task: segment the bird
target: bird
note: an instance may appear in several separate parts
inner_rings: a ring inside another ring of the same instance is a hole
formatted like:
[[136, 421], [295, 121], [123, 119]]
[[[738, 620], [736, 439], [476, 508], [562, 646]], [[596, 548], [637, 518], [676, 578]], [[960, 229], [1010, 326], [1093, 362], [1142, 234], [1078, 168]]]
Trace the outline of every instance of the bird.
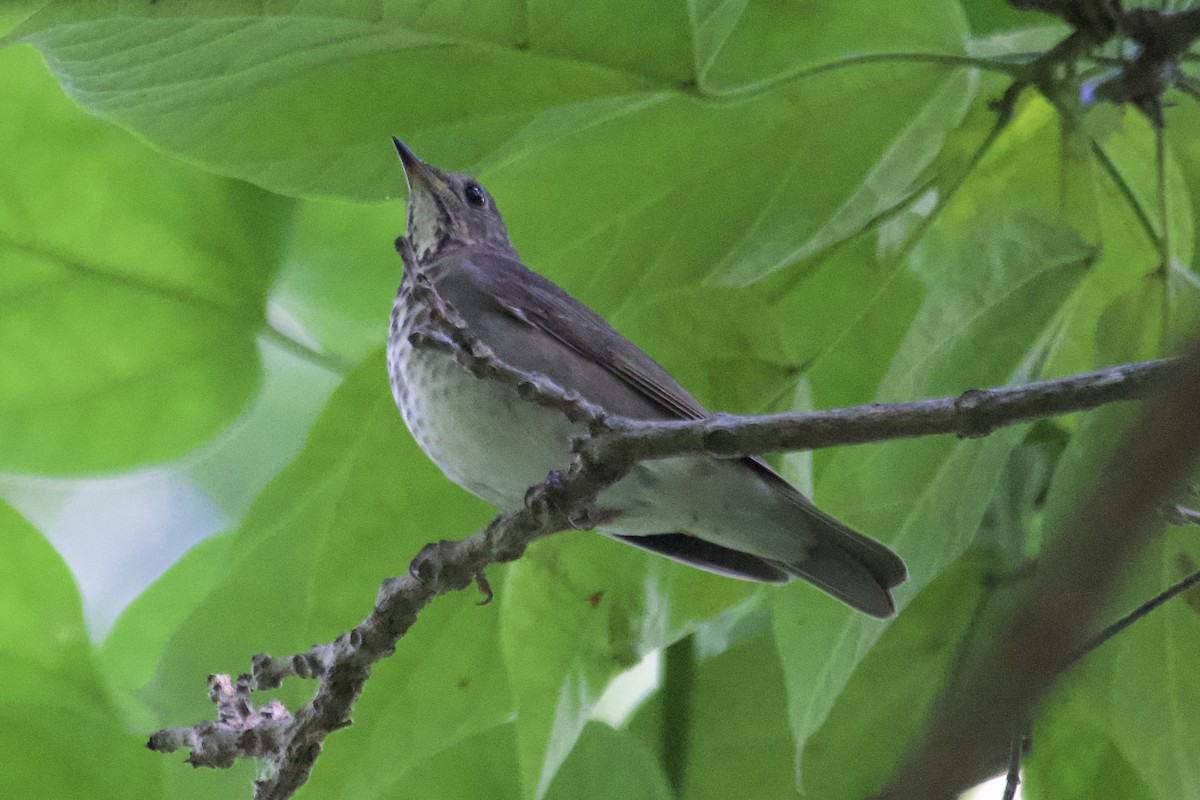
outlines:
[[[711, 414], [656, 361], [556, 284], [525, 266], [515, 249], [492, 195], [470, 175], [440, 170], [422, 161], [399, 139], [392, 137], [407, 182], [407, 230], [396, 246], [409, 254], [391, 313], [386, 359], [393, 397], [414, 440], [451, 481], [506, 513], [521, 509], [529, 489], [572, 464], [571, 439], [587, 429], [559, 411], [521, 399], [510, 385], [472, 375], [444, 348], [423, 346], [414, 332], [428, 329], [430, 318], [429, 294], [416, 290], [418, 283], [431, 288], [499, 362], [526, 374], [539, 375], [610, 414], [634, 420], [699, 420]], [[886, 546], [855, 531], [818, 508], [760, 458], [723, 459], [701, 453], [639, 463], [595, 499], [602, 516], [599, 533], [713, 573], [777, 585], [800, 577], [864, 614], [884, 618], [896, 613], [891, 590], [908, 578], [904, 561]]]

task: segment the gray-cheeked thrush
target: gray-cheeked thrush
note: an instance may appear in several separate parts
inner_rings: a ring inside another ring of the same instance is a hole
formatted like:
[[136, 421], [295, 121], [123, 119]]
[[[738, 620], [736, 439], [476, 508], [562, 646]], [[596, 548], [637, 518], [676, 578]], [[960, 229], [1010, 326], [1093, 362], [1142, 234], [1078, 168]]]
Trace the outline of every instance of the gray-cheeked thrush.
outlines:
[[[395, 400], [414, 439], [452, 481], [508, 513], [521, 507], [528, 489], [571, 464], [570, 438], [585, 431], [559, 412], [521, 399], [501, 382], [477, 379], [444, 350], [412, 345], [409, 334], [427, 322], [428, 308], [413, 292], [414, 275], [419, 272], [501, 362], [527, 373], [539, 373], [612, 414], [636, 420], [700, 419], [709, 414], [702, 405], [649, 356], [562, 289], [523, 265], [491, 196], [469, 175], [443, 172], [420, 161], [400, 140], [395, 140], [409, 187], [407, 236], [413, 263], [408, 263], [393, 307], [388, 344], [389, 375]], [[756, 581], [782, 583], [799, 576], [862, 612], [884, 618], [895, 611], [890, 590], [907, 579], [905, 564], [895, 553], [819, 510], [759, 458], [725, 459], [696, 455], [644, 462], [598, 496], [597, 508], [615, 513], [599, 527], [603, 534], [715, 573]]]

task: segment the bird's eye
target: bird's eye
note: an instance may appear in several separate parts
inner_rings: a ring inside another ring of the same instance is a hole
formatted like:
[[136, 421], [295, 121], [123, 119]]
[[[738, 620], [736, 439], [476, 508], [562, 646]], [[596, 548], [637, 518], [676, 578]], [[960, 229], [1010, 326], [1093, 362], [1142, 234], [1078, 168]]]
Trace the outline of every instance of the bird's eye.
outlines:
[[471, 205], [477, 207], [483, 207], [486, 203], [485, 195], [481, 187], [473, 181], [466, 184], [463, 190], [466, 201]]

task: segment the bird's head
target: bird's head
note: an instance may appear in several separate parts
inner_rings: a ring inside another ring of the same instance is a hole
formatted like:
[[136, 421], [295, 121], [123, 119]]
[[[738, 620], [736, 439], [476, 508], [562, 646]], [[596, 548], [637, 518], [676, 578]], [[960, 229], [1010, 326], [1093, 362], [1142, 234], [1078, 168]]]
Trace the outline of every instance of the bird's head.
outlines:
[[480, 184], [467, 174], [444, 172], [421, 161], [403, 142], [393, 136], [393, 141], [404, 167], [408, 189], [407, 236], [419, 261], [441, 252], [456, 246], [479, 245], [511, 249], [507, 230], [491, 196]]

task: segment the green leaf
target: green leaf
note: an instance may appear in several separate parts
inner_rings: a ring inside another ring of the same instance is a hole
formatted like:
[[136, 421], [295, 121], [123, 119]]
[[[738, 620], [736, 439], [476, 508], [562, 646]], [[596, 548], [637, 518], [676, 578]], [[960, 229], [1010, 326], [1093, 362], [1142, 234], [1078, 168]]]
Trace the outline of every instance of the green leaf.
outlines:
[[[30, 20], [17, 34], [41, 48], [71, 95], [96, 112], [133, 128], [168, 150], [285, 193], [373, 199], [396, 196], [403, 181], [387, 138], [398, 132], [426, 159], [441, 166], [473, 167], [500, 200], [519, 248], [534, 265], [578, 278], [603, 273], [615, 287], [693, 282], [709, 274], [723, 283], [748, 283], [841, 240], [909, 191], [970, 97], [970, 81], [955, 61], [867, 63], [823, 73], [848, 42], [840, 35], [870, 34], [854, 50], [961, 52], [965, 28], [955, 3], [927, 0], [921, 25], [882, 22], [877, 8], [866, 4], [788, 11], [820, 19], [781, 29], [768, 3], [718, 8], [698, 8], [690, 23], [676, 6], [655, 8], [651, 22], [636, 3], [616, 13], [557, 14], [555, 5], [535, 3], [526, 14], [497, 4], [485, 15], [402, 3], [381, 8], [364, 0], [323, 6], [292, 1], [261, 10], [222, 3], [186, 7], [123, 5], [119, 20], [105, 3], [57, 3]], [[745, 59], [811, 53], [802, 70], [754, 77], [731, 103], [696, 94], [678, 52], [692, 24], [696, 64], [739, 72]], [[812, 124], [837, 110], [831, 124]]]
[[[1130, 105], [1119, 110], [1105, 109], [1110, 115], [1092, 115], [1087, 119], [1096, 121], [1089, 129], [1096, 146], [1111, 165], [1110, 180], [1120, 181], [1125, 205], [1138, 208], [1147, 217], [1152, 230], [1142, 234], [1162, 236], [1163, 224], [1160, 211], [1160, 177], [1156, 161], [1157, 131], [1144, 115]], [[1194, 252], [1194, 218], [1191, 199], [1180, 164], [1169, 149], [1166, 166], [1167, 228], [1173, 251], [1172, 258], [1190, 262]], [[1105, 231], [1119, 232], [1106, 226]]]
[[[557, 52], [562, 16], [535, 8], [528, 14], [515, 4], [493, 4], [468, 11], [460, 7], [350, 0], [331, 4], [294, 0], [263, 7], [225, 0], [201, 5], [99, 2], [54, 2], [13, 34], [38, 46], [73, 97], [94, 111], [135, 129], [167, 150], [183, 153], [221, 172], [236, 175], [289, 194], [322, 194], [374, 199], [395, 195], [403, 184], [388, 137], [400, 133], [422, 154], [430, 151], [435, 163], [453, 150], [432, 148], [432, 142], [465, 142], [472, 161], [497, 147], [550, 107], [597, 120], [594, 101], [658, 91], [651, 78], [588, 60], [619, 37], [574, 40], [571, 52]], [[513, 92], [495, 92], [497, 74]], [[548, 31], [546, 43], [527, 37]]]
[[8, 32], [39, 9], [48, 4], [51, 0], [10, 0], [0, 10], [0, 36]]
[[263, 321], [263, 298], [274, 267], [288, 204], [248, 186], [208, 175], [155, 154], [119, 130], [87, 116], [62, 96], [31, 47], [0, 51], [0, 85], [8, 110], [0, 124], [0, 142], [6, 154], [5, 180], [0, 185], [0, 334], [6, 345], [0, 352], [0, 470], [75, 473], [116, 468], [175, 456], [207, 440], [236, 415], [257, 387], [258, 363], [255, 338]]
[[[1047, 22], [1053, 19], [1046, 15], [1029, 10], [1015, 8], [1005, 3], [995, 3], [988, 0], [962, 0], [961, 4], [964, 12], [970, 22], [972, 31], [977, 35], [983, 35], [994, 31], [1009, 36], [1019, 33], [1022, 26]], [[1060, 39], [1067, 31], [1058, 31]]]
[[[492, 728], [459, 742], [413, 768], [393, 784], [373, 793], [352, 795], [361, 798], [421, 797], [430, 800], [459, 800], [472, 797], [499, 800], [519, 797], [517, 761], [514, 745], [514, 725], [508, 724]], [[588, 725], [547, 795], [548, 800], [595, 800], [636, 798], [650, 800], [667, 800], [670, 796], [660, 771], [640, 741], [630, 734], [593, 721]], [[303, 790], [315, 797], [325, 797], [310, 784]], [[374, 769], [379, 762], [373, 762], [368, 769]]]
[[1022, 766], [1022, 796], [1031, 800], [1152, 800], [1156, 796], [1151, 794], [1129, 762], [1106, 734], [1102, 722], [1103, 710], [1085, 708], [1079, 698], [1055, 704], [1033, 728], [1031, 749]]
[[718, 652], [711, 652], [712, 636], [698, 635], [696, 675], [692, 697], [691, 723], [686, 742], [662, 742], [661, 694], [650, 697], [629, 726], [653, 746], [685, 748], [684, 786], [678, 796], [683, 800], [710, 800], [733, 797], [752, 797], [764, 800], [796, 797], [791, 755], [793, 749], [785, 710], [778, 701], [785, 688], [767, 615], [761, 614], [743, 619], [758, 626], [741, 633], [750, 634], [724, 649], [729, 642], [721, 641]]
[[225, 577], [224, 572], [230, 562], [231, 534], [220, 534], [201, 541], [136, 598], [121, 614], [99, 651], [99, 662], [119, 699], [124, 702], [126, 712], [145, 730], [152, 730], [157, 723], [140, 695], [141, 688], [152, 680], [163, 649], [181, 624]]
[[709, 286], [659, 292], [644, 304], [631, 303], [611, 320], [627, 337], [649, 352], [710, 409], [744, 413], [763, 413], [779, 406], [779, 398], [789, 393], [794, 383], [796, 370], [788, 346], [798, 334], [792, 322], [777, 319], [769, 293], [754, 287], [749, 290], [721, 290]]
[[[1185, 797], [1200, 793], [1200, 766], [1192, 756], [1200, 744], [1200, 723], [1195, 712], [1200, 706], [1200, 679], [1191, 666], [1200, 655], [1200, 630], [1196, 598], [1194, 593], [1185, 599], [1176, 599], [1121, 634], [1106, 647], [1108, 657], [1114, 660], [1114, 673], [1105, 693], [1111, 705], [1109, 734], [1145, 784], [1159, 798]], [[1132, 589], [1124, 594], [1123, 612], [1200, 568], [1200, 551], [1192, 529], [1172, 529], [1140, 562], [1132, 577]]]
[[549, 800], [625, 800], [629, 798], [644, 798], [648, 800], [669, 800], [672, 795], [660, 768], [643, 742], [631, 733], [614, 729], [602, 723], [592, 722], [585, 727], [576, 746], [563, 765], [546, 795]]
[[[425, 800], [462, 800], [466, 798], [491, 798], [502, 800], [520, 797], [513, 725], [506, 724], [491, 728], [458, 742], [412, 768], [396, 781], [375, 793], [354, 795], [364, 800], [375, 798], [385, 799], [415, 797]], [[310, 783], [303, 792], [317, 798], [325, 796]]]
[[[1158, 176], [1154, 161], [1154, 132], [1134, 109], [1106, 109], [1111, 127], [1070, 138], [1073, 161], [1088, 170], [1072, 172], [1076, 179], [1062, 189], [1081, 201], [1072, 222], [1097, 246], [1098, 260], [1060, 316], [1061, 329], [1046, 368], [1057, 375], [1095, 368], [1137, 354], [1169, 355], [1178, 344], [1183, 327], [1195, 307], [1191, 291], [1178, 291], [1175, 277], [1179, 256], [1187, 260], [1194, 247], [1192, 200], [1174, 163], [1168, 163], [1167, 200], [1174, 260], [1164, 269], [1157, 239], [1161, 230], [1158, 209]], [[1127, 332], [1132, 338], [1120, 345], [1111, 333]]]
[[[1194, 102], [1169, 103], [1165, 109], [1166, 121], [1165, 133], [1169, 147], [1169, 156], [1178, 170], [1180, 185], [1176, 187], [1171, 197], [1173, 214], [1181, 212], [1179, 201], [1183, 200], [1194, 206], [1193, 192], [1200, 183], [1200, 145], [1195, 134], [1200, 128], [1200, 105]], [[1195, 268], [1200, 253], [1193, 247], [1190, 260], [1187, 252], [1177, 248], [1176, 253], [1187, 266]]]
[[399, 202], [369, 205], [308, 199], [298, 203], [296, 216], [283, 257], [283, 266], [270, 294], [272, 305], [286, 310], [319, 345], [321, 350], [353, 365], [385, 342], [390, 299], [395, 293], [401, 276], [401, 261], [392, 244], [405, 228], [405, 209]]
[[5, 691], [0, 701], [0, 749], [15, 756], [4, 759], [4, 791], [14, 797], [49, 800], [77, 795], [81, 786], [86, 786], [89, 798], [159, 797], [162, 793], [154, 765], [144, 757], [143, 738], [124, 729], [111, 707], [93, 667], [93, 653], [84, 628], [79, 595], [66, 565], [41, 534], [7, 505], [0, 502], [0, 608], [0, 669], [4, 673]]
[[518, 752], [525, 796], [542, 798], [590, 718], [595, 703], [613, 677], [638, 663], [646, 654], [683, 636], [697, 625], [746, 600], [756, 589], [752, 585], [709, 574], [589, 533], [558, 537], [535, 544], [509, 571], [501, 617], [501, 645], [517, 711]]
[[[1165, 799], [1190, 796], [1200, 790], [1200, 771], [1191, 755], [1200, 740], [1195, 710], [1200, 702], [1200, 681], [1189, 666], [1200, 653], [1196, 596], [1192, 593], [1168, 602], [1086, 657], [1079, 676], [1064, 687], [1065, 702], [1075, 709], [1088, 709], [1088, 732], [1080, 732], [1079, 714], [1051, 714], [1037, 726], [1033, 745], [1035, 758], [1042, 738], [1052, 742], [1046, 758], [1064, 762], [1062, 775], [1041, 764], [1042, 781], [1067, 796], [1082, 796], [1088, 789], [1098, 798], [1139, 796]], [[1115, 619], [1197, 569], [1200, 558], [1192, 530], [1172, 529], [1138, 561], [1109, 618]]]
[[693, 0], [692, 8], [696, 26], [697, 60], [701, 74], [701, 87], [718, 94], [743, 91], [845, 59], [852, 59], [866, 55], [923, 52], [929, 54], [961, 54], [965, 43], [966, 22], [959, 4], [945, 0], [917, 0], [900, 5], [880, 5], [863, 1], [819, 5], [787, 4], [742, 0]]
[[[961, 121], [974, 92], [974, 78], [966, 70], [956, 72], [932, 87], [922, 87], [921, 104], [901, 105], [904, 121], [892, 131], [892, 141], [870, 143], [879, 150], [866, 173], [855, 177], [853, 169], [838, 164], [838, 182], [850, 177], [853, 182], [837, 187], [845, 195], [834, 197], [828, 180], [817, 181], [812, 162], [798, 157], [781, 163], [781, 177], [740, 239], [715, 267], [709, 279], [717, 283], [736, 286], [751, 282], [795, 262], [806, 260], [858, 233], [874, 222], [877, 217], [901, 204], [915, 193], [919, 179], [941, 150], [946, 133]], [[821, 192], [824, 207], [838, 206], [836, 212], [814, 225], [796, 225], [797, 199]], [[826, 158], [862, 164], [862, 155], [845, 152], [847, 141], [825, 141], [818, 145]], [[900, 99], [894, 92], [888, 99], [889, 107], [896, 108]], [[914, 88], [921, 84], [909, 80], [905, 85]], [[857, 147], [865, 142], [855, 136]]]
[[[102, 697], [91, 670], [91, 646], [83, 623], [81, 603], [73, 578], [63, 560], [39, 532], [7, 504], [0, 503], [0, 545], [4, 554], [0, 561], [0, 605], [6, 612], [0, 616], [0, 653], [8, 664], [5, 673], [10, 686], [4, 697], [10, 701], [19, 698], [67, 706], [79, 701], [98, 702]], [[45, 678], [51, 678], [55, 686], [43, 688]], [[21, 689], [10, 688], [14, 677]]]

